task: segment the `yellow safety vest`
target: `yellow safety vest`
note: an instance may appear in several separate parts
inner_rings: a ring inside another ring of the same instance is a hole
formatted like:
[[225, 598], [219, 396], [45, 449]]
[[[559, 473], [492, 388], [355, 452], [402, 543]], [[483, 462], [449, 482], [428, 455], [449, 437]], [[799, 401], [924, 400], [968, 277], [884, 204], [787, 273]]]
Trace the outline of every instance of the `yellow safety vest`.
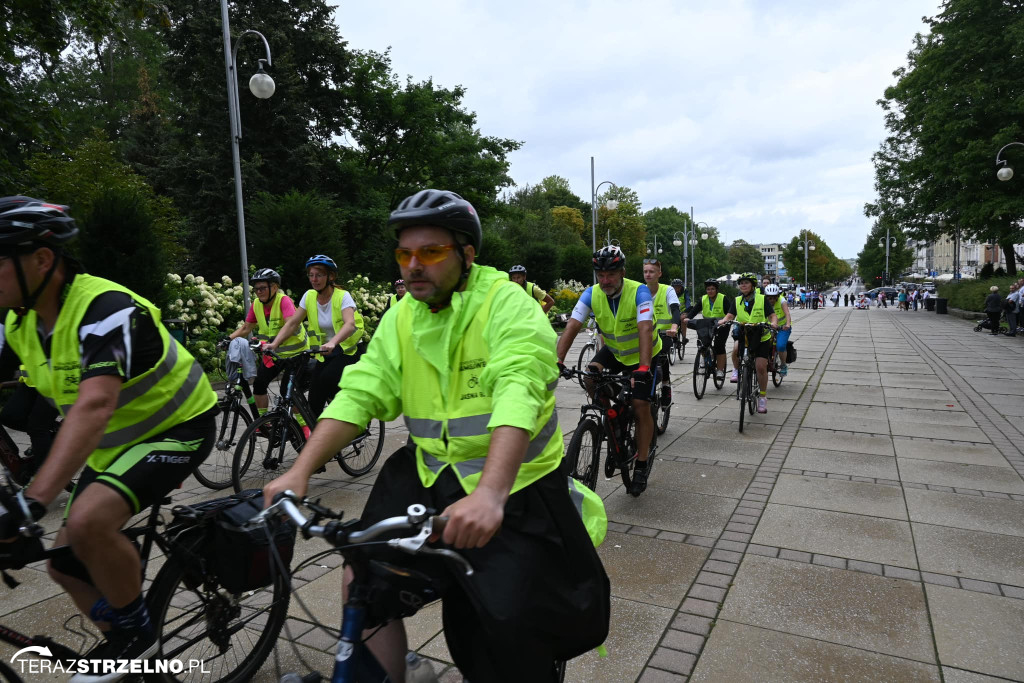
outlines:
[[[449, 365], [453, 370], [447, 393], [443, 392], [436, 368], [420, 356], [411, 342], [413, 335], [410, 306], [399, 306], [397, 328], [403, 378], [401, 396], [405, 423], [416, 448], [418, 473], [424, 486], [431, 486], [444, 469], [450, 466], [467, 494], [475, 490], [485, 463], [491, 437], [488, 427], [491, 417], [491, 397], [480, 390], [478, 377], [489, 361], [489, 349], [484, 335], [493, 299], [500, 288], [509, 285], [509, 280], [497, 280], [492, 284], [487, 296], [454, 349]], [[545, 388], [545, 403], [531, 431], [529, 445], [511, 490], [514, 493], [557, 468], [563, 456], [563, 439], [557, 416], [553, 386]]]
[[[735, 303], [737, 311], [736, 318], [736, 322], [742, 324], [750, 323], [754, 324], [758, 323], [767, 322], [767, 316], [765, 312], [765, 301], [763, 295], [759, 293], [755, 293], [755, 298], [753, 306], [749, 314], [747, 313], [743, 301], [742, 295], [736, 297]], [[761, 341], [768, 341], [771, 337], [771, 331], [767, 330], [762, 334]]]
[[[304, 307], [306, 311], [306, 319], [305, 323], [311, 345], [321, 345], [329, 341], [333, 335], [321, 329], [318, 310], [317, 293], [314, 289], [309, 289], [304, 296]], [[346, 355], [354, 355], [357, 350], [357, 344], [364, 332], [364, 321], [358, 309], [353, 308], [356, 330], [338, 345]], [[342, 313], [342, 304], [346, 291], [334, 286], [330, 303], [332, 320], [335, 335], [344, 324]], [[323, 354], [315, 357], [320, 361], [324, 360]]]
[[[262, 302], [257, 299], [253, 302], [253, 308], [257, 323], [257, 332], [253, 335], [255, 339], [269, 342], [273, 340], [284, 325], [281, 309], [282, 301], [285, 295], [279, 290], [272, 303], [269, 319], [265, 315]], [[295, 334], [287, 339], [278, 347], [277, 352], [281, 357], [289, 357], [297, 355], [309, 347], [305, 326], [300, 325]]]
[[725, 317], [724, 308], [724, 295], [720, 294], [716, 294], [714, 305], [711, 305], [708, 295], [703, 295], [702, 300], [702, 314], [705, 319], [721, 319]]
[[774, 310], [777, 317], [777, 321], [780, 328], [785, 326], [788, 324], [788, 320], [784, 313], [781, 296], [775, 303], [774, 306]]
[[[596, 321], [606, 345], [621, 363], [626, 366], [638, 365], [640, 361], [639, 350], [639, 338], [636, 303], [636, 292], [641, 283], [624, 278], [617, 314], [612, 313], [608, 298], [598, 286], [593, 286], [591, 302]], [[661, 340], [656, 328], [652, 329], [653, 345], [651, 353], [652, 359], [662, 348]]]
[[668, 287], [659, 284], [657, 293], [653, 297], [654, 319], [655, 329], [660, 332], [670, 329], [672, 324], [671, 313], [667, 300]]
[[113, 282], [85, 274], [77, 274], [61, 307], [53, 332], [49, 358], [44, 351], [37, 330], [37, 313], [32, 309], [20, 320], [12, 310], [6, 319], [6, 338], [12, 349], [25, 364], [30, 384], [65, 416], [77, 400], [82, 369], [79, 327], [88, 308], [96, 297], [110, 291], [123, 292], [147, 310], [159, 333], [163, 347], [160, 361], [151, 369], [127, 381], [122, 385], [116, 406], [97, 449], [88, 457], [87, 465], [98, 472], [106, 470], [114, 460], [131, 446], [208, 411], [216, 405], [217, 397], [201, 367], [185, 348], [172, 338], [162, 323], [159, 309], [142, 297]]
[[[546, 297], [546, 291], [540, 288], [535, 283], [526, 282], [523, 286], [524, 289], [528, 294], [532, 298], [542, 305]], [[540, 295], [538, 298], [538, 292]]]

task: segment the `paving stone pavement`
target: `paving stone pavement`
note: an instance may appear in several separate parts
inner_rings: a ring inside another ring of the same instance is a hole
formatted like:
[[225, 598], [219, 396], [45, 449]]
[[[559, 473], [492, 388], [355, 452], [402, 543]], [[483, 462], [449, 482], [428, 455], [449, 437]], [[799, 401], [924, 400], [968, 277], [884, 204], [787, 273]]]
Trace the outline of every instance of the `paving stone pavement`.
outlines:
[[[973, 323], [931, 313], [842, 307], [794, 312], [793, 340], [801, 353], [781, 387], [769, 389], [769, 414], [748, 416], [744, 434], [737, 432], [738, 406], [730, 383], [697, 401], [691, 392], [692, 342], [684, 363], [673, 366], [674, 405], [648, 490], [637, 500], [627, 495], [618, 479], [598, 481], [609, 515], [609, 535], [599, 551], [612, 581], [612, 629], [605, 658], [591, 652], [569, 663], [568, 681], [1024, 681], [1024, 432], [1024, 372], [1008, 364], [1024, 342], [973, 333]], [[283, 668], [301, 658], [327, 671], [334, 641], [314, 625], [340, 623], [340, 567], [328, 556], [296, 577], [297, 591], [310, 612], [293, 603], [288, 624], [290, 644], [279, 647]], [[18, 573], [24, 584], [0, 601], [0, 623], [38, 627], [55, 633], [74, 610], [38, 567]], [[430, 660], [443, 681], [462, 680], [450, 663], [437, 604], [408, 620], [409, 644]], [[328, 504], [358, 515], [376, 473], [351, 481], [331, 464], [312, 489]], [[584, 396], [578, 385], [563, 381], [556, 391], [560, 421], [568, 442]], [[220, 496], [189, 480], [178, 497], [185, 502]], [[404, 427], [395, 422], [387, 426], [389, 449], [405, 440]], [[321, 550], [315, 539], [298, 545], [296, 557], [306, 558]], [[277, 680], [270, 663], [254, 680]], [[0, 646], [0, 658], [14, 651]], [[59, 523], [47, 517], [48, 531]]]

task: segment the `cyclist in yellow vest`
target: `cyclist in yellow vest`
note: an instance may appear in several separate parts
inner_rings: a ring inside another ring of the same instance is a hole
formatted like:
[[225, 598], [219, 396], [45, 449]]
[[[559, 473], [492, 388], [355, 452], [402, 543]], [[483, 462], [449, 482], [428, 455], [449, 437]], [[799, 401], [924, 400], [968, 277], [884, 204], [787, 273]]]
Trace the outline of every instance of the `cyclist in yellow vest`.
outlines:
[[[343, 374], [341, 390], [324, 412], [315, 431], [292, 468], [265, 488], [265, 501], [287, 488], [303, 496], [311, 474], [360, 433], [371, 419], [391, 420], [403, 413], [411, 439], [383, 464], [360, 519], [366, 525], [404, 512], [411, 502], [423, 503], [449, 517], [442, 539], [458, 549], [477, 570], [464, 580], [471, 585], [474, 598], [440, 566], [402, 555], [400, 562], [441, 580], [446, 640], [454, 662], [469, 681], [552, 681], [554, 660], [573, 657], [602, 643], [608, 628], [609, 585], [588, 531], [599, 540], [607, 524], [599, 497], [567, 477], [553, 391], [558, 378], [554, 352], [556, 337], [544, 313], [498, 270], [474, 264], [482, 239], [479, 219], [471, 204], [450, 191], [424, 190], [402, 201], [388, 219], [399, 240], [395, 255], [408, 288], [408, 299], [385, 314], [362, 359]], [[386, 625], [366, 642], [394, 681], [404, 680], [405, 632], [400, 620]]]
[[[18, 494], [22, 508], [38, 521], [77, 472], [81, 471], [54, 545], [71, 545], [72, 556], [49, 561], [48, 572], [104, 635], [103, 641], [83, 657], [87, 660], [147, 659], [157, 652], [159, 645], [141, 590], [142, 575], [139, 554], [120, 530], [130, 517], [172, 492], [210, 453], [215, 437], [216, 396], [199, 363], [166, 331], [159, 311], [148, 300], [113, 282], [86, 274], [80, 264], [63, 252], [79, 231], [63, 207], [24, 197], [0, 198], [0, 307], [14, 308], [6, 318], [4, 343], [25, 365], [29, 382], [63, 414], [64, 421], [47, 458], [28, 487]], [[10, 510], [0, 516], [0, 539], [9, 540], [18, 533], [20, 522]], [[71, 679], [76, 683], [119, 679], [91, 670], [76, 673]]]
[[399, 278], [394, 283], [395, 292], [389, 298], [389, 300], [385, 307], [384, 312], [386, 312], [393, 306], [397, 305], [400, 300], [406, 295], [407, 291], [404, 279]]
[[[609, 245], [594, 253], [593, 261], [598, 284], [587, 288], [579, 298], [563, 333], [558, 340], [557, 355], [560, 368], [564, 368], [565, 357], [593, 309], [605, 346], [594, 355], [589, 367], [597, 370], [608, 369], [614, 372], [632, 372], [633, 404], [636, 423], [637, 457], [630, 494], [637, 497], [646, 489], [649, 453], [654, 427], [649, 404], [654, 392], [654, 379], [650, 367], [663, 348], [654, 326], [654, 308], [650, 291], [646, 285], [624, 277], [626, 257], [618, 246]], [[587, 390], [593, 400], [593, 387]]]
[[673, 287], [660, 285], [659, 280], [663, 271], [659, 259], [653, 258], [643, 260], [643, 275], [644, 281], [651, 293], [654, 307], [654, 321], [656, 330], [662, 338], [664, 353], [660, 354], [661, 364], [661, 404], [671, 405], [671, 390], [668, 355], [671, 351], [671, 346], [678, 333], [680, 317], [680, 302]]
[[318, 254], [307, 260], [305, 267], [311, 287], [300, 300], [294, 315], [289, 317], [268, 348], [277, 350], [291, 338], [305, 321], [310, 344], [319, 347], [322, 353], [312, 371], [308, 402], [315, 416], [319, 416], [325, 406], [337, 392], [340, 380], [345, 368], [355, 363], [361, 354], [359, 342], [364, 333], [364, 322], [351, 295], [335, 284], [338, 272], [336, 262], [326, 255]]
[[542, 288], [533, 283], [527, 282], [527, 269], [521, 265], [516, 265], [509, 269], [509, 279], [518, 284], [533, 298], [538, 301], [544, 313], [548, 312], [555, 302], [552, 296]]
[[[774, 309], [766, 304], [764, 295], [756, 290], [756, 276], [751, 273], [745, 273], [737, 280], [741, 294], [735, 299], [736, 313], [734, 335], [738, 341], [733, 348], [732, 356], [733, 370], [731, 382], [738, 383], [739, 352], [744, 340], [741, 325], [748, 323], [769, 322], [773, 328], [777, 328], [778, 322]], [[767, 413], [767, 386], [768, 380], [767, 365], [771, 350], [771, 331], [765, 331], [755, 345], [751, 345], [750, 352], [755, 359], [755, 367], [760, 391], [757, 403], [757, 413]]]
[[[297, 315], [293, 301], [280, 290], [281, 278], [277, 272], [268, 268], [256, 270], [250, 278], [251, 289], [257, 300], [252, 303], [243, 324], [229, 335], [229, 339], [246, 336], [255, 330], [253, 338], [268, 344], [274, 340], [287, 321]], [[260, 413], [266, 412], [268, 405], [268, 390], [270, 382], [281, 373], [283, 365], [275, 362], [268, 356], [264, 356], [263, 362], [259, 365], [253, 387], [254, 402]], [[289, 337], [277, 346], [277, 353], [283, 358], [297, 355], [309, 347], [305, 327], [296, 327], [294, 335]]]
[[724, 379], [726, 364], [726, 352], [725, 348], [730, 327], [727, 323], [731, 322], [735, 317], [735, 303], [733, 298], [719, 294], [719, 282], [713, 279], [709, 279], [704, 282], [705, 292], [701, 299], [683, 313], [680, 324], [686, 336], [688, 322], [701, 314], [704, 319], [717, 320], [721, 322], [714, 330], [712, 340], [712, 349], [716, 359], [716, 371], [719, 382]]
[[779, 368], [779, 374], [785, 377], [788, 373], [787, 354], [787, 346], [792, 330], [792, 319], [789, 307], [784, 297], [781, 297], [781, 288], [777, 285], [769, 284], [764, 286], [764, 294], [767, 305], [773, 308], [778, 322], [779, 330], [776, 338]]

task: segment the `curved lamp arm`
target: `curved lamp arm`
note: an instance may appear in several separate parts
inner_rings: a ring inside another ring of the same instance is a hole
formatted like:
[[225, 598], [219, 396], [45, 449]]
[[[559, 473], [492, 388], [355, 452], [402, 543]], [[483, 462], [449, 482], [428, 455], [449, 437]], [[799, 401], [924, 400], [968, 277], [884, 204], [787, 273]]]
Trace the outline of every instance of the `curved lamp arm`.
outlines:
[[268, 66], [272, 66], [272, 60], [271, 53], [268, 41], [262, 33], [258, 31], [250, 29], [243, 32], [235, 39], [231, 54], [232, 88], [231, 87], [235, 115], [233, 120], [234, 128], [233, 133], [237, 139], [241, 139], [242, 135], [242, 131], [240, 119], [240, 108], [237, 78], [237, 53], [240, 40], [245, 36], [249, 34], [254, 34], [260, 37], [264, 44], [266, 52], [266, 60], [260, 60], [262, 70], [262, 62], [265, 61]]
[[997, 152], [996, 159], [996, 166], [1003, 166], [1007, 164], [1007, 162], [1005, 159], [1001, 159], [1001, 156], [1006, 149], [1010, 147], [1017, 146], [1024, 146], [1024, 143], [1018, 142], [1011, 142], [1004, 146]]

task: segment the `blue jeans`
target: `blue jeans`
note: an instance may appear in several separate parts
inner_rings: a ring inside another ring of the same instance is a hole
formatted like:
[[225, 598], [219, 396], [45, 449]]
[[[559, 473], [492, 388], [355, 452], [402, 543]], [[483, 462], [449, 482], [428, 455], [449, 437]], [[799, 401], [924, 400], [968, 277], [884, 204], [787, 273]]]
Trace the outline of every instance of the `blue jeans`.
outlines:
[[786, 351], [788, 341], [792, 330], [779, 330], [777, 333], [777, 351], [782, 352]]

